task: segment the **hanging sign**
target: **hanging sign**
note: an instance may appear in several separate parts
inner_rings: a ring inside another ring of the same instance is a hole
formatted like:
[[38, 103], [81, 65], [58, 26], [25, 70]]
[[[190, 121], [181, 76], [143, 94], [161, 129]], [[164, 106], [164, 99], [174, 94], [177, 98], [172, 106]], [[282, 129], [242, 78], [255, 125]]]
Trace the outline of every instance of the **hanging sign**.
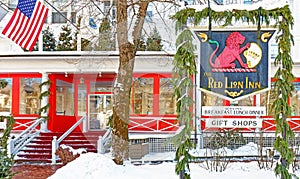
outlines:
[[262, 126], [262, 120], [258, 118], [254, 118], [244, 119], [245, 118], [239, 119], [235, 119], [217, 118], [211, 118], [206, 120], [206, 127], [219, 128], [261, 128]]
[[200, 90], [217, 95], [228, 100], [235, 101], [256, 93], [262, 92], [270, 88], [270, 83], [269, 70], [270, 66], [269, 49], [269, 41], [276, 30], [261, 30], [259, 34], [256, 30], [247, 30], [239, 31], [226, 29], [221, 31], [210, 31], [212, 32], [197, 30], [192, 31], [200, 42], [199, 49], [199, 55], [200, 67], [199, 71], [200, 75]]

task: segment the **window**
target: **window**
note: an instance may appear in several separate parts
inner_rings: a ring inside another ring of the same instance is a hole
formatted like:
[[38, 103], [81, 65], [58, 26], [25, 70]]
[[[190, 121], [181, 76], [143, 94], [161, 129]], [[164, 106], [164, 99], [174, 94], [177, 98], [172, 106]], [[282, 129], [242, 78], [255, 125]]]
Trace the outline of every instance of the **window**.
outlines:
[[153, 12], [151, 11], [147, 11], [146, 14], [146, 19], [145, 17], [146, 22], [153, 22], [152, 18], [153, 16]]
[[52, 23], [66, 23], [67, 21], [65, 17], [67, 17], [67, 12], [63, 12], [59, 13], [57, 12], [53, 12], [52, 15]]
[[104, 1], [104, 14], [109, 14], [109, 12], [111, 8], [111, 6], [110, 1]]
[[70, 21], [73, 23], [77, 23], [76, 20], [76, 12], [71, 12], [71, 16]]
[[89, 122], [89, 128], [92, 129], [106, 129], [107, 125], [108, 125], [109, 117], [112, 113], [113, 103], [112, 94], [93, 94], [89, 95], [89, 112], [88, 116]]
[[270, 49], [271, 59], [274, 60], [275, 60], [276, 56], [277, 58], [278, 52], [278, 44], [271, 44]]
[[93, 92], [112, 92], [113, 90], [113, 85], [114, 81], [98, 81], [96, 82], [91, 82], [90, 85], [90, 91]]
[[254, 104], [254, 96], [251, 96], [247, 97], [243, 99], [236, 101], [230, 101], [230, 105], [233, 106], [253, 106]]
[[153, 93], [154, 79], [152, 78], [134, 78], [133, 81], [134, 85], [132, 90], [133, 94], [133, 99], [134, 100], [130, 101], [134, 103], [130, 106], [133, 106], [133, 113], [138, 114], [153, 114]]
[[83, 116], [86, 115], [86, 105], [87, 99], [86, 86], [84, 85], [78, 85], [78, 114], [79, 116]]
[[214, 95], [207, 93], [203, 92], [201, 93], [202, 95], [202, 106], [223, 106], [223, 99], [215, 95]]
[[174, 86], [172, 83], [172, 79], [170, 78], [161, 78], [160, 81], [160, 85], [159, 108], [159, 114], [175, 114], [176, 112], [176, 100], [174, 95], [173, 97], [174, 91]]
[[292, 95], [290, 99], [291, 106], [292, 110], [292, 114], [290, 115], [295, 116], [300, 116], [300, 82], [294, 82], [294, 92], [293, 90]]
[[72, 83], [67, 82], [59, 80], [56, 80], [56, 114], [59, 115], [64, 115], [73, 116], [74, 114], [74, 87]]
[[271, 90], [265, 92], [261, 94], [261, 100], [260, 98], [261, 104], [259, 105], [267, 107], [266, 108], [266, 112], [267, 116], [273, 116], [274, 111], [272, 107], [274, 100], [275, 102], [276, 97], [276, 93], [274, 89], [274, 83], [271, 83]]
[[112, 15], [111, 19], [114, 19], [112, 20], [116, 19], [116, 15], [117, 11], [116, 13], [116, 7], [113, 7], [112, 10], [111, 17]]
[[244, 4], [253, 4], [253, 0], [244, 0]]
[[18, 0], [8, 0], [8, 6], [10, 10], [14, 10], [17, 6]]
[[20, 114], [38, 114], [40, 107], [40, 98], [39, 100], [40, 93], [40, 89], [39, 85], [41, 84], [41, 78], [20, 78], [20, 107]]
[[7, 84], [4, 88], [0, 89], [0, 112], [11, 112], [12, 102], [12, 79], [10, 78], [0, 78], [1, 82], [2, 80], [7, 82]]
[[237, 4], [239, 2], [236, 0], [225, 0], [224, 3], [224, 4], [228, 4], [226, 5], [231, 4]]

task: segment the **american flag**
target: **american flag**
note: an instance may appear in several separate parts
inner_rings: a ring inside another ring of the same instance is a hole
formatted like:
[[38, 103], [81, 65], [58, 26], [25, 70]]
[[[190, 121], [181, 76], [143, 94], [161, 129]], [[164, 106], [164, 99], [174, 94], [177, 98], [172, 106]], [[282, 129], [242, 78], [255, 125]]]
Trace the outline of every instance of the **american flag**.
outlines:
[[1, 33], [5, 35], [17, 44], [23, 48], [27, 50], [32, 51], [33, 48], [42, 30], [43, 25], [48, 13], [48, 8], [40, 2], [36, 0], [19, 0], [17, 7], [14, 12], [10, 20]]

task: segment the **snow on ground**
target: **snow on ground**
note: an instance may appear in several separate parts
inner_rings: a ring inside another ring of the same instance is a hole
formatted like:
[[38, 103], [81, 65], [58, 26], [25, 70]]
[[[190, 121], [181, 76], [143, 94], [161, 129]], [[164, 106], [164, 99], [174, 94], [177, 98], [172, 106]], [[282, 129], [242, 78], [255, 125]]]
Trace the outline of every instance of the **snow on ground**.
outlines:
[[[152, 165], [150, 164], [139, 165], [137, 166], [127, 163], [122, 166], [115, 165], [113, 161], [108, 157], [104, 155], [92, 153], [87, 153], [82, 155], [72, 162], [69, 163], [65, 166], [57, 170], [55, 174], [49, 177], [48, 179], [76, 178], [93, 179], [105, 178], [114, 179], [139, 179], [143, 178], [148, 179], [176, 179], [180, 178], [175, 174], [175, 163], [169, 162], [165, 162], [161, 164]], [[258, 167], [257, 162], [253, 162], [245, 163], [237, 162], [235, 163], [230, 163], [227, 169], [223, 172], [211, 172], [208, 170], [204, 169], [204, 165], [200, 167], [200, 164], [190, 164], [191, 170], [191, 177], [197, 179], [195, 178], [214, 179], [239, 179], [242, 177], [260, 179], [274, 179], [275, 177], [273, 170], [259, 170]]]
[[[174, 160], [174, 153], [149, 154], [143, 157], [144, 164], [140, 165], [134, 165], [129, 161], [122, 165], [116, 165], [112, 160], [110, 154], [101, 155], [103, 154], [89, 153], [81, 154], [81, 156], [63, 167], [57, 170], [55, 174], [49, 177], [48, 179], [60, 179], [65, 178], [80, 179], [78, 178], [87, 179], [97, 179], [101, 178], [110, 179], [139, 179], [143, 178], [148, 179], [177, 179], [180, 177], [175, 174], [175, 162], [164, 162], [159, 164], [155, 164], [145, 161], [166, 160]], [[192, 163], [190, 165], [192, 179], [196, 179], [200, 178], [207, 179], [240, 179], [243, 177], [246, 179], [250, 178], [257, 179], [275, 179], [274, 170], [260, 169], [259, 170], [258, 163], [254, 161], [255, 162], [237, 162], [229, 163], [225, 171], [221, 172], [213, 172], [207, 169], [205, 162], [200, 164]], [[231, 151], [232, 154], [243, 155], [253, 155], [257, 150], [256, 145], [250, 142], [249, 144], [237, 149]], [[204, 150], [196, 152], [199, 156], [204, 155]], [[295, 174], [300, 177], [300, 169]], [[230, 154], [230, 149], [226, 149]]]

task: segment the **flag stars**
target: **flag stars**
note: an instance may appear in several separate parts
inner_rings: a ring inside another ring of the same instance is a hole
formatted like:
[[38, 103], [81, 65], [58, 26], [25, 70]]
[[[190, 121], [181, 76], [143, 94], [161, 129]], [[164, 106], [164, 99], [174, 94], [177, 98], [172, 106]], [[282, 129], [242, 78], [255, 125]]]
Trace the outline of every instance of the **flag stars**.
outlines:
[[36, 0], [19, 0], [18, 6], [17, 8], [29, 18], [30, 18], [33, 12], [36, 2]]

